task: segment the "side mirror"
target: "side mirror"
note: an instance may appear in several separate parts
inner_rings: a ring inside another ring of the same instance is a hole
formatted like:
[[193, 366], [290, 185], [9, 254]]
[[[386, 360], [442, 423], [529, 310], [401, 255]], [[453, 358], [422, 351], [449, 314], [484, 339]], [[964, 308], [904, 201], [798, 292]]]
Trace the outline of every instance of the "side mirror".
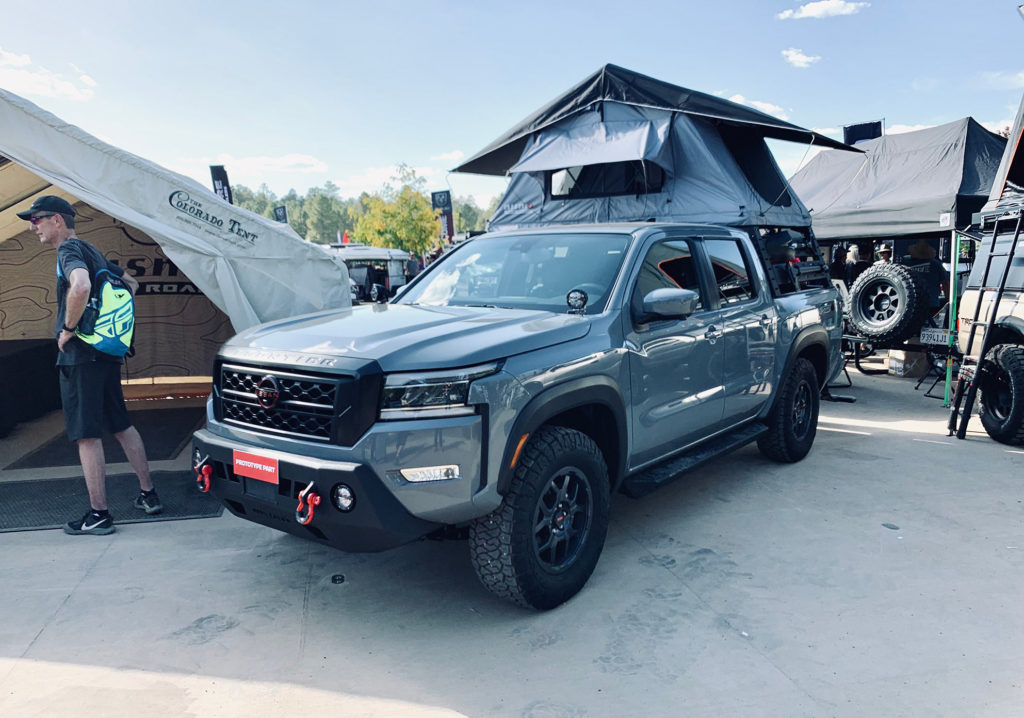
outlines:
[[699, 295], [694, 291], [687, 289], [660, 288], [651, 291], [642, 300], [642, 311], [645, 318], [676, 318], [683, 319], [693, 314], [696, 310], [699, 300]]
[[371, 301], [377, 303], [387, 303], [388, 299], [388, 292], [385, 286], [381, 284], [374, 283], [371, 288], [370, 295]]

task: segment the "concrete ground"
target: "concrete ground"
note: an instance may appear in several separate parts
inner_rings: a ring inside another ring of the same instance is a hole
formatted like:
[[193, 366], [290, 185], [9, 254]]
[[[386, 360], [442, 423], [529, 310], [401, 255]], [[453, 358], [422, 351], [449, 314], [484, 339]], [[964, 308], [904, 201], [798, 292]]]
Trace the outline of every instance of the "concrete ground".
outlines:
[[855, 404], [823, 404], [817, 442], [808, 458], [796, 465], [775, 465], [749, 446], [641, 500], [615, 497], [609, 538], [596, 572], [579, 596], [549, 613], [530, 613], [492, 598], [476, 583], [465, 542], [421, 542], [380, 554], [348, 555], [232, 517], [124, 525], [110, 537], [69, 537], [58, 530], [0, 534], [0, 716], [521, 716], [533, 718], [619, 716], [1024, 716], [1024, 486], [1024, 451], [992, 442], [974, 419], [966, 442], [946, 437], [943, 403], [914, 390], [915, 380], [853, 373]]

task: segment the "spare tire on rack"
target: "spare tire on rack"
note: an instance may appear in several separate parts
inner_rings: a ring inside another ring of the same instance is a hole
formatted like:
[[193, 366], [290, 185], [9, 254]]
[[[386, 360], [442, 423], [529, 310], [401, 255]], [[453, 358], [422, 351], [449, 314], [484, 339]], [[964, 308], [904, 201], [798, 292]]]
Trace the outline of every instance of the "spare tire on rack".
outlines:
[[872, 340], [873, 344], [894, 344], [904, 341], [917, 333], [926, 319], [929, 310], [927, 293], [918, 275], [903, 265], [887, 263], [873, 265], [860, 274], [850, 291], [849, 319], [859, 334]]

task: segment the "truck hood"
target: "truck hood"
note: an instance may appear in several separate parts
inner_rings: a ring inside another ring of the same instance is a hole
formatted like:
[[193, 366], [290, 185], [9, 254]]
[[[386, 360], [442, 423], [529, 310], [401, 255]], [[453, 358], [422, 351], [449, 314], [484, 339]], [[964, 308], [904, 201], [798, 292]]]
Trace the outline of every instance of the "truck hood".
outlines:
[[233, 349], [296, 353], [375, 360], [384, 371], [440, 369], [468, 366], [531, 351], [584, 337], [591, 328], [587, 317], [541, 311], [469, 307], [438, 307], [413, 305], [373, 304], [279, 320], [252, 328], [233, 337], [225, 346], [228, 354]]

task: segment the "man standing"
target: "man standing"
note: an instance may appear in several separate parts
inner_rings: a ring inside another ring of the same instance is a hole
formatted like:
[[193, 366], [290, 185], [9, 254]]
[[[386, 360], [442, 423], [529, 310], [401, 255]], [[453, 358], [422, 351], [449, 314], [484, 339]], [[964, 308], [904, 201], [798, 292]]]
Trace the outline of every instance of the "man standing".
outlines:
[[81, 518], [69, 521], [63, 528], [68, 534], [109, 534], [116, 530], [107, 506], [105, 458], [102, 437], [104, 430], [112, 433], [119, 442], [139, 479], [140, 493], [133, 505], [151, 515], [163, 511], [151, 479], [144, 444], [137, 430], [132, 425], [125, 405], [120, 379], [122, 358], [99, 352], [77, 337], [75, 331], [90, 296], [93, 279], [100, 268], [107, 268], [120, 276], [133, 294], [139, 283], [119, 267], [109, 262], [90, 244], [75, 236], [75, 210], [68, 202], [57, 196], [48, 195], [37, 198], [29, 209], [18, 213], [19, 217], [30, 222], [42, 245], [57, 250], [57, 305], [56, 326], [61, 396], [69, 440], [76, 442], [91, 504], [90, 510]]

